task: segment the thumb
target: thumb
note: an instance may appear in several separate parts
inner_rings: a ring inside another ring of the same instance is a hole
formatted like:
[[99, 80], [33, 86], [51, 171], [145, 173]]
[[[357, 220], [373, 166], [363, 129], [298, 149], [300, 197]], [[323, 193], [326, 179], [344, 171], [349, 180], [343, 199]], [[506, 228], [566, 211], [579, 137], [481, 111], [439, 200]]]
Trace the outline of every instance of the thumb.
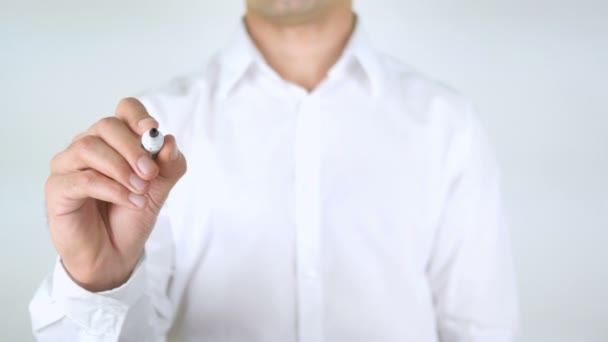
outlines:
[[174, 135], [166, 135], [164, 138], [164, 143], [162, 148], [158, 153], [156, 157], [156, 161], [159, 167], [159, 176], [168, 180], [172, 180], [174, 185], [185, 173], [187, 169], [186, 160], [179, 150]]
[[156, 157], [156, 162], [159, 168], [159, 173], [156, 179], [153, 180], [150, 189], [148, 193], [151, 201], [150, 206], [154, 209], [155, 213], [159, 212], [170, 191], [177, 182], [187, 172], [187, 165], [185, 157], [179, 150], [174, 136], [167, 134], [164, 138], [164, 143], [162, 148], [158, 153]]

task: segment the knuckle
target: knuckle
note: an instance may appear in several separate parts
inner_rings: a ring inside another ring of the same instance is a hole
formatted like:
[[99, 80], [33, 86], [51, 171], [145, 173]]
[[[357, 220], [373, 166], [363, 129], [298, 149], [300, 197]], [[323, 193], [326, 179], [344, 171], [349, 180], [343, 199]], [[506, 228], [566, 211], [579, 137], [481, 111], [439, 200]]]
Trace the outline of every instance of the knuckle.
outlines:
[[96, 172], [92, 170], [86, 170], [81, 173], [81, 176], [79, 181], [77, 185], [78, 186], [85, 188], [90, 188], [94, 186], [95, 186], [99, 179], [97, 172]]
[[82, 132], [84, 133], [77, 134], [77, 135], [73, 137], [72, 142], [73, 143], [85, 136], [86, 136], [86, 132]]
[[52, 157], [49, 162], [49, 166], [51, 173], [58, 169], [60, 159], [61, 159], [63, 152], [60, 152]]
[[183, 166], [180, 171], [179, 177], [181, 178], [183, 176], [187, 173], [188, 168], [188, 164], [186, 159], [182, 153]]
[[95, 152], [100, 141], [97, 137], [89, 135], [87, 135], [76, 141], [73, 145], [75, 150], [80, 154], [90, 154]]
[[44, 185], [44, 192], [46, 205], [49, 216], [54, 216], [55, 210], [57, 200], [57, 196], [61, 189], [57, 187], [57, 177], [53, 176], [49, 176], [46, 181]]
[[127, 97], [120, 100], [117, 106], [117, 112], [126, 113], [124, 114], [129, 113], [137, 110], [141, 108], [142, 105], [141, 105], [140, 101], [133, 97]]
[[103, 132], [107, 131], [111, 129], [116, 125], [119, 120], [113, 117], [105, 117], [98, 121], [97, 125], [96, 125], [99, 131]]
[[44, 187], [45, 195], [47, 199], [51, 197], [55, 191], [56, 185], [55, 187], [56, 182], [55, 181], [55, 177], [51, 176], [49, 176], [46, 181]]

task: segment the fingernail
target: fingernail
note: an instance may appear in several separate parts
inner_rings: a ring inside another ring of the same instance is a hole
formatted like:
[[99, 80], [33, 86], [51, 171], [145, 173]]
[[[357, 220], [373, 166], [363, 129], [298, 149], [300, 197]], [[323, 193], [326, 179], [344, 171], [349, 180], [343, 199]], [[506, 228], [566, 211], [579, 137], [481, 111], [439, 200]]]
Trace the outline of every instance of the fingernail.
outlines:
[[129, 181], [132, 186], [137, 190], [141, 191], [142, 190], [146, 187], [147, 183], [136, 175], [135, 173], [131, 173], [131, 174], [129, 177]]
[[147, 129], [145, 128], [150, 128], [156, 124], [156, 120], [153, 118], [148, 117], [150, 118], [145, 118], [139, 121], [137, 125], [141, 128]]
[[145, 155], [141, 157], [140, 157], [138, 161], [137, 160], [137, 165], [140, 170], [143, 174], [149, 175], [153, 174], [156, 170], [156, 165], [152, 159], [149, 156]]
[[176, 144], [175, 146], [171, 153], [170, 158], [173, 162], [174, 161], [178, 158], [179, 154], [179, 150]]
[[143, 196], [132, 193], [130, 193], [128, 199], [129, 197], [129, 201], [133, 203], [135, 205], [140, 208], [143, 208], [146, 203], [146, 198]]

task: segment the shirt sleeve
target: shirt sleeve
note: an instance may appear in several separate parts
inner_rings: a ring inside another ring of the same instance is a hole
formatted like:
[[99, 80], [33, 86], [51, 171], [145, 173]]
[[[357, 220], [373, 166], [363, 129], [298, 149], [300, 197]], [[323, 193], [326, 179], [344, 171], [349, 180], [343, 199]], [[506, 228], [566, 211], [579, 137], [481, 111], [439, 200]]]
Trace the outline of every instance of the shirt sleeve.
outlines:
[[451, 163], [451, 176], [447, 182], [442, 212], [428, 270], [428, 274], [434, 296], [440, 342], [510, 342], [514, 340], [519, 328], [517, 293], [510, 241], [501, 198], [498, 164], [489, 141], [481, 124], [471, 110], [467, 117], [466, 133], [452, 143], [454, 159]]
[[44, 280], [31, 301], [29, 307], [34, 335], [38, 341], [156, 341], [163, 339], [173, 321], [173, 306], [167, 294], [167, 288], [170, 280], [173, 260], [173, 249], [169, 233], [168, 220], [160, 215], [157, 223], [146, 245], [145, 252], [128, 281], [120, 287], [108, 291], [93, 293], [82, 288], [73, 281], [58, 258], [53, 273]]

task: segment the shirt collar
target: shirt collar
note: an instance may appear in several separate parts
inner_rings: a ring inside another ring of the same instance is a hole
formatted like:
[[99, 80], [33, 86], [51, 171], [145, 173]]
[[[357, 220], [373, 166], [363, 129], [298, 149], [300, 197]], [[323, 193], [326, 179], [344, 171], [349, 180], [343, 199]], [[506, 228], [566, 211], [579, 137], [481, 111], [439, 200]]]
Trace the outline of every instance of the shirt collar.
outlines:
[[[269, 67], [247, 32], [244, 20], [241, 20], [229, 43], [219, 52], [219, 82], [218, 95], [221, 99], [225, 99], [236, 85], [253, 65], [258, 65], [263, 69]], [[381, 90], [381, 76], [377, 54], [368, 37], [358, 16], [355, 27], [341, 57], [329, 72], [328, 77], [337, 76], [347, 72], [348, 63], [354, 60], [364, 73], [372, 95], [376, 96]]]

